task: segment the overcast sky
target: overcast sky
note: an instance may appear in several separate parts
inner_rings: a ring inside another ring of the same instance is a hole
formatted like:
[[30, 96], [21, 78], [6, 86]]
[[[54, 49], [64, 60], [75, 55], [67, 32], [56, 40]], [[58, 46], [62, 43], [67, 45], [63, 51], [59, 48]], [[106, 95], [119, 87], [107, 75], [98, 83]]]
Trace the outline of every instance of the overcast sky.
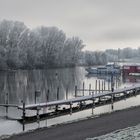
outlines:
[[103, 50], [109, 48], [121, 48], [128, 47], [137, 48], [140, 44], [140, 0], [0, 0], [0, 20], [5, 19], [23, 21], [28, 27], [33, 28], [41, 25], [48, 26], [56, 26], [66, 32], [67, 36], [79, 36], [84, 42], [87, 50]]

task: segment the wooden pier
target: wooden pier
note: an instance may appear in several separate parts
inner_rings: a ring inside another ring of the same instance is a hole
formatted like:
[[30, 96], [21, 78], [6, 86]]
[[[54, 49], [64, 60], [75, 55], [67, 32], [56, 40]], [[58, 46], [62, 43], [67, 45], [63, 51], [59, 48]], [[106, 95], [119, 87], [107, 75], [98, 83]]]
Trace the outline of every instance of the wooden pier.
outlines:
[[[94, 108], [99, 106], [107, 104], [111, 104], [111, 108], [113, 112], [114, 106], [114, 102], [134, 96], [138, 95], [140, 90], [140, 84], [134, 85], [129, 87], [125, 87], [120, 89], [113, 90], [115, 89], [111, 88], [105, 89], [104, 83], [100, 84], [99, 88], [98, 90], [96, 85], [95, 88], [96, 89], [91, 89], [91, 85], [89, 85], [89, 89], [85, 89], [85, 85], [83, 83], [83, 87], [82, 89], [78, 89], [76, 85], [75, 88], [75, 97], [70, 99], [69, 100], [67, 95], [68, 89], [66, 89], [66, 99], [62, 100], [51, 101], [42, 103], [36, 103], [36, 95], [35, 98], [35, 104], [32, 104], [26, 105], [24, 101], [22, 101], [22, 105], [20, 105], [8, 104], [8, 98], [6, 98], [5, 104], [0, 104], [1, 107], [5, 107], [6, 109], [6, 116], [8, 116], [8, 108], [13, 107], [17, 108], [22, 111], [22, 115], [20, 119], [17, 119], [24, 124], [37, 121], [38, 122], [43, 119], [53, 118], [59, 116], [65, 115], [68, 114], [72, 115], [72, 113], [80, 111], [87, 109], [92, 109], [91, 113], [94, 114]], [[55, 108], [53, 111], [44, 113], [40, 113], [40, 110], [44, 108], [48, 108], [50, 107], [54, 107]], [[36, 111], [36, 115], [28, 116], [26, 115], [26, 111], [29, 110], [34, 110]], [[59, 109], [59, 105], [60, 106], [62, 105], [66, 106], [66, 107]], [[82, 96], [78, 96], [78, 92], [82, 92]], [[89, 92], [89, 95], [84, 95], [85, 92]], [[59, 91], [57, 88], [57, 96], [59, 96]], [[39, 91], [36, 91], [35, 95], [38, 94]], [[23, 124], [23, 131], [25, 129]], [[8, 94], [5, 95], [8, 97]]]

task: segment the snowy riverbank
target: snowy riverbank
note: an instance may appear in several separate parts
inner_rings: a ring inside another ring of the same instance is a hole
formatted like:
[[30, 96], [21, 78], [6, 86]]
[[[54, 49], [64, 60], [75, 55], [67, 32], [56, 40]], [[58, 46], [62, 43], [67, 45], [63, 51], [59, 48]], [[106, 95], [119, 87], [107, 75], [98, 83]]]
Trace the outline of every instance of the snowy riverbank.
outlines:
[[118, 140], [139, 140], [140, 138], [140, 124], [138, 124], [138, 125], [130, 127], [123, 129], [118, 130], [111, 133], [109, 133], [105, 135], [93, 138], [88, 138], [85, 140], [113, 140], [111, 139]]

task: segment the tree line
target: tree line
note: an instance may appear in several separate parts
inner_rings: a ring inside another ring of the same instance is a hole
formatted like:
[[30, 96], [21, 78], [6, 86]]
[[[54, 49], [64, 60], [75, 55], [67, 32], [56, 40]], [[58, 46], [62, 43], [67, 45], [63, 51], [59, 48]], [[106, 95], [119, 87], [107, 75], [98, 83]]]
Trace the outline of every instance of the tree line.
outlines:
[[128, 59], [139, 59], [140, 57], [140, 47], [136, 48], [138, 49], [132, 49], [131, 47], [127, 47], [123, 49], [117, 48], [119, 49], [108, 49], [104, 51], [85, 51], [83, 55], [84, 57], [84, 64], [87, 65], [102, 65], [107, 63], [108, 62], [124, 61]]
[[0, 22], [0, 69], [27, 69], [44, 68], [57, 67], [74, 66], [78, 64], [79, 58], [81, 55], [82, 50], [84, 46], [83, 41], [77, 37], [74, 37], [68, 38], [64, 32], [56, 27], [46, 27], [42, 26], [31, 30], [22, 22], [16, 21], [3, 20], [1, 21]]

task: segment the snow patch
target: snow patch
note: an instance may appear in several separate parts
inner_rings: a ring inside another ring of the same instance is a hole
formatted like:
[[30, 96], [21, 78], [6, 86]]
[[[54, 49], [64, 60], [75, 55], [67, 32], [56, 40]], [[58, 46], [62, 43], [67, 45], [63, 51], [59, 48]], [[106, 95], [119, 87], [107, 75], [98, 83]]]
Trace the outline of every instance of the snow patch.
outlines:
[[118, 130], [111, 133], [108, 133], [108, 134], [97, 137], [92, 138], [88, 138], [85, 140], [113, 140], [111, 139], [116, 140], [139, 140], [140, 138], [140, 124], [132, 127], [130, 127], [123, 129]]
[[2, 135], [1, 137], [0, 135], [0, 140], [6, 139], [10, 137], [10, 135]]

